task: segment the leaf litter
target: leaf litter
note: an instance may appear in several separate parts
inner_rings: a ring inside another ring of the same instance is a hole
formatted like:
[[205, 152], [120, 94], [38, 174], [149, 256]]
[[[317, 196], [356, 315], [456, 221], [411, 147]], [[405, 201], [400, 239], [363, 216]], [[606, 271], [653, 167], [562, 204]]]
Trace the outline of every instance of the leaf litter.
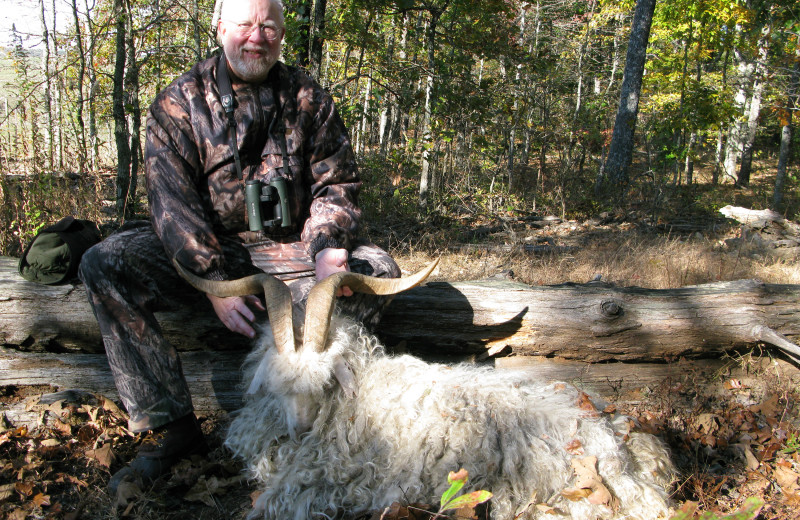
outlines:
[[[195, 457], [180, 462], [172, 471], [149, 488], [136, 481], [121, 484], [116, 497], [109, 497], [105, 489], [109, 476], [133, 457], [140, 439], [127, 430], [125, 415], [112, 400], [86, 392], [41, 395], [31, 401], [29, 408], [40, 412], [40, 423], [34, 428], [13, 425], [0, 413], [0, 518], [19, 520], [32, 518], [65, 520], [121, 518], [164, 519], [244, 519], [258, 495], [257, 486], [246, 478], [241, 465], [220, 445], [227, 417], [206, 417], [202, 424], [213, 449], [209, 457]], [[800, 517], [800, 435], [797, 411], [798, 396], [784, 385], [762, 396], [738, 382], [723, 384], [724, 392], [702, 392], [703, 385], [684, 385], [665, 381], [661, 388], [652, 390], [635, 404], [596, 405], [586, 394], [580, 394], [577, 403], [587, 416], [621, 413], [631, 416], [630, 429], [654, 433], [667, 442], [681, 474], [674, 491], [675, 520], [704, 520], [712, 514], [771, 520], [786, 520]], [[570, 441], [563, 447], [572, 457], [574, 477], [560, 495], [570, 500], [584, 500], [615, 510], [618, 502], [597, 472], [597, 459], [585, 455], [580, 441]], [[384, 509], [346, 516], [327, 511], [328, 517], [343, 520], [398, 520], [435, 518], [437, 497], [430, 497], [431, 503], [396, 503]], [[450, 512], [450, 518], [488, 518], [486, 504]], [[527, 507], [555, 518], [561, 513], [552, 505], [533, 496]], [[757, 499], [764, 505], [757, 508], [747, 499]]]

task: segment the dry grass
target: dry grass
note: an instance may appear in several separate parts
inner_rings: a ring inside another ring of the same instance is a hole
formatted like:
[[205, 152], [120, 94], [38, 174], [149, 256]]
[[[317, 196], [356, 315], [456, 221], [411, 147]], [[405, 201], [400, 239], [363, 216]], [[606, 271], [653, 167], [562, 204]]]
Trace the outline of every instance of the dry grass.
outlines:
[[621, 286], [637, 286], [659, 289], [742, 279], [757, 279], [766, 283], [781, 284], [800, 284], [800, 268], [794, 258], [782, 258], [774, 251], [738, 240], [736, 230], [716, 234], [680, 236], [643, 233], [625, 226], [618, 226], [614, 229], [591, 232], [592, 237], [577, 233], [563, 235], [555, 239], [555, 244], [576, 247], [573, 251], [535, 254], [518, 251], [505, 252], [477, 251], [465, 253], [439, 249], [404, 247], [392, 251], [405, 271], [413, 271], [435, 257], [440, 255], [440, 266], [434, 276], [438, 280], [458, 281], [488, 278], [512, 272], [514, 280], [535, 285], [552, 285], [570, 282], [584, 283], [600, 276], [602, 280]]

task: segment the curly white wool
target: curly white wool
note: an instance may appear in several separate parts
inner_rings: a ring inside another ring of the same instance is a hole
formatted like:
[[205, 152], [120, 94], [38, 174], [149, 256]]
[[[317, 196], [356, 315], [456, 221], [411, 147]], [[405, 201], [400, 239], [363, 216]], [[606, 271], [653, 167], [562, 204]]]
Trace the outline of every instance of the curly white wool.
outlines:
[[[262, 491], [250, 518], [306, 520], [316, 513], [345, 509], [351, 511], [383, 508], [395, 501], [435, 503], [447, 486], [447, 474], [464, 466], [470, 473], [470, 488], [492, 490], [491, 516], [494, 520], [509, 520], [524, 509], [523, 519], [546, 515], [529, 504], [546, 503], [569, 518], [658, 518], [668, 515], [667, 487], [672, 479], [672, 466], [665, 447], [651, 434], [626, 434], [627, 421], [587, 413], [578, 406], [579, 392], [569, 385], [532, 382], [526, 374], [464, 364], [450, 366], [424, 362], [411, 356], [388, 356], [376, 339], [347, 318], [334, 317], [328, 353], [289, 355], [290, 361], [271, 354], [272, 334], [266, 331], [245, 364], [245, 383], [258, 374], [265, 382], [234, 417], [225, 444], [246, 461], [252, 476], [261, 482]], [[352, 368], [359, 386], [357, 398], [346, 399], [331, 375], [312, 369], [313, 377], [301, 377], [302, 392], [309, 392], [319, 399], [319, 411], [312, 430], [295, 440], [289, 439], [284, 401], [301, 357], [308, 363], [327, 365], [326, 356], [344, 355]], [[617, 510], [582, 499], [571, 502], [560, 493], [576, 482], [571, 460], [591, 455], [597, 456], [597, 470], [605, 485], [620, 502]]]

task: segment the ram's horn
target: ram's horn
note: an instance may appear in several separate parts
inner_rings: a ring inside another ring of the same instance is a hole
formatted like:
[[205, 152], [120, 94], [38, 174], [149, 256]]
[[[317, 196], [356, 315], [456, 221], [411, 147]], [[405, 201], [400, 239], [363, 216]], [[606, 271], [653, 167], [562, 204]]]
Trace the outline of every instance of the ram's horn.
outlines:
[[286, 284], [269, 274], [261, 273], [234, 280], [214, 281], [201, 278], [189, 271], [174, 258], [173, 262], [181, 277], [198, 290], [219, 297], [241, 296], [258, 294], [263, 292], [277, 350], [281, 353], [295, 350], [294, 331], [292, 321], [292, 300], [290, 291]]
[[318, 282], [311, 290], [308, 296], [303, 336], [303, 348], [311, 348], [317, 351], [323, 350], [326, 342], [334, 305], [335, 295], [339, 287], [346, 286], [355, 292], [377, 295], [394, 295], [419, 285], [425, 281], [438, 264], [438, 258], [420, 271], [410, 276], [403, 278], [379, 278], [351, 272], [338, 272]]

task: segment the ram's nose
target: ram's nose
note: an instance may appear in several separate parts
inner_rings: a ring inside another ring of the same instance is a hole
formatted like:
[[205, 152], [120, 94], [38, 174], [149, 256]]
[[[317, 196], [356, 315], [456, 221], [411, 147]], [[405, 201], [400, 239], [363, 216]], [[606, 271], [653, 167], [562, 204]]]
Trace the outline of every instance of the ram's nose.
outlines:
[[311, 430], [319, 412], [319, 405], [313, 397], [305, 395], [295, 395], [290, 398], [289, 402], [288, 419], [287, 423], [291, 440], [296, 440], [303, 434]]

